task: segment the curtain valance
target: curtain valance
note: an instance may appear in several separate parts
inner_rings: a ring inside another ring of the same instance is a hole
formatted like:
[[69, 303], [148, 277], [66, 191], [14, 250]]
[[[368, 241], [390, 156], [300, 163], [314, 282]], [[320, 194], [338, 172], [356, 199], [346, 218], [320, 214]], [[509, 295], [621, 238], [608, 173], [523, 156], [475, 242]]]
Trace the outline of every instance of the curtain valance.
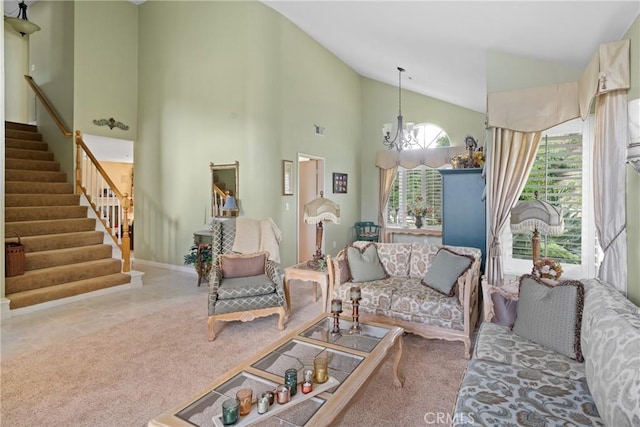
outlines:
[[500, 92], [489, 93], [487, 99], [487, 126], [522, 132], [534, 132], [544, 130], [579, 116], [578, 91], [578, 82], [569, 82], [540, 87]]
[[408, 169], [412, 169], [418, 166], [422, 165], [433, 168], [437, 168], [445, 164], [450, 163], [453, 156], [465, 153], [465, 147], [459, 146], [454, 147], [437, 147], [425, 149], [408, 150], [404, 150], [400, 152], [389, 150], [378, 150], [376, 154], [376, 166], [381, 169], [391, 169], [399, 166]]
[[585, 69], [579, 81], [525, 89], [490, 93], [487, 97], [487, 126], [523, 132], [542, 131], [577, 117], [587, 118], [593, 98], [600, 94], [621, 89], [628, 89], [630, 85], [629, 70], [629, 58], [630, 40], [626, 39], [620, 41], [602, 44]]
[[630, 45], [630, 39], [625, 39], [620, 41], [599, 45], [599, 50], [594, 55], [583, 73], [579, 82], [579, 93], [580, 115], [584, 121], [589, 113], [593, 98], [597, 95], [621, 89], [628, 89], [630, 86], [630, 67], [629, 63]]

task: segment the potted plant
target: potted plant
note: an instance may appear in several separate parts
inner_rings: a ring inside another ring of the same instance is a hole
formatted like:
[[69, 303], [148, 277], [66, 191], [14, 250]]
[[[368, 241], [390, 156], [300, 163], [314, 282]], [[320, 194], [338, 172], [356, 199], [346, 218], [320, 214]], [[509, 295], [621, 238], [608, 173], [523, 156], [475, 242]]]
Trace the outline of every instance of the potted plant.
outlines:
[[209, 279], [209, 275], [211, 271], [212, 265], [212, 251], [210, 246], [203, 246], [201, 249], [200, 256], [202, 265], [200, 267], [198, 264], [198, 246], [194, 244], [190, 249], [188, 254], [184, 255], [184, 265], [193, 265], [197, 272], [199, 277]]

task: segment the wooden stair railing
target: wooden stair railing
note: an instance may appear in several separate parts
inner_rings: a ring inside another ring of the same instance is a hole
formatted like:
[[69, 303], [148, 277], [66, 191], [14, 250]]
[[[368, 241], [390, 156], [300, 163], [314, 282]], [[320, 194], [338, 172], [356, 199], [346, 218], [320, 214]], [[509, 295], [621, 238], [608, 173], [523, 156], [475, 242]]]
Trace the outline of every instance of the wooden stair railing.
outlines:
[[[122, 272], [130, 272], [130, 242], [128, 218], [128, 212], [131, 206], [131, 199], [128, 194], [121, 194], [85, 144], [82, 139], [80, 131], [76, 131], [76, 168], [75, 172], [76, 180], [76, 193], [81, 193], [85, 195], [99, 218], [104, 225], [110, 232], [111, 237], [121, 250], [123, 263]], [[26, 81], [65, 137], [73, 137], [72, 132], [67, 129], [62, 120], [40, 88], [30, 75], [23, 75]], [[122, 233], [118, 225], [122, 223]]]
[[131, 199], [128, 194], [120, 192], [83, 141], [81, 131], [76, 131], [75, 141], [76, 145], [76, 193], [84, 194], [98, 217], [110, 234], [112, 238], [121, 250], [123, 263], [123, 272], [130, 272], [130, 242], [128, 214], [131, 207]]
[[28, 84], [44, 107], [55, 122], [64, 136], [69, 138], [73, 136], [71, 131], [68, 130], [57, 113], [44, 94], [40, 88], [35, 82], [32, 77], [28, 75], [23, 75]]
[[224, 206], [225, 201], [226, 197], [226, 193], [216, 184], [214, 182], [213, 186], [214, 192], [214, 200], [212, 210], [212, 216], [222, 216], [222, 206]]

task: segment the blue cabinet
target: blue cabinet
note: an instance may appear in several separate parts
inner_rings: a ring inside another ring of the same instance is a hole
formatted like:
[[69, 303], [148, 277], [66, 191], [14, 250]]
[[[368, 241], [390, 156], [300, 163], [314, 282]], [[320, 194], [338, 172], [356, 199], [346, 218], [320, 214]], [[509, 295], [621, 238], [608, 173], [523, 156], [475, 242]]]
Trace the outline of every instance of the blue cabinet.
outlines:
[[483, 196], [485, 184], [481, 168], [468, 168], [466, 169], [445, 169], [439, 170], [442, 176], [442, 240], [444, 245], [465, 246], [479, 248], [482, 252], [482, 271], [484, 271], [486, 252], [486, 213], [485, 200]]

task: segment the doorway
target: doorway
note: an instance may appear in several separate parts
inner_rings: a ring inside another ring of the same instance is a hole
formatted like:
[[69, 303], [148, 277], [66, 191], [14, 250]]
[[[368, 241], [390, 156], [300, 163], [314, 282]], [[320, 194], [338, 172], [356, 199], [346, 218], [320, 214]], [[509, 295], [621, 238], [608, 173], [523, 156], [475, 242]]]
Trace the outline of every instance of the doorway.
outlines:
[[297, 260], [299, 263], [313, 259], [316, 247], [316, 224], [308, 224], [304, 222], [304, 206], [315, 199], [320, 196], [320, 192], [324, 192], [324, 158], [300, 153], [298, 155], [298, 198], [297, 203], [298, 213], [297, 224], [298, 236], [298, 243]]

